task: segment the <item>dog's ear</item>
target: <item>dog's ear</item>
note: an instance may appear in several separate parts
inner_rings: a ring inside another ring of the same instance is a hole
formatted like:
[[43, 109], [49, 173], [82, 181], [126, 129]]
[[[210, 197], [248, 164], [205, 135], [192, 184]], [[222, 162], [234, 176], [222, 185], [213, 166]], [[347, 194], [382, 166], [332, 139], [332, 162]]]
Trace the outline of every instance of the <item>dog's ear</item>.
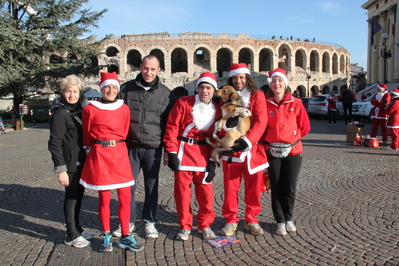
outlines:
[[238, 93], [234, 90], [230, 91], [230, 100], [233, 101], [237, 100], [239, 97]]

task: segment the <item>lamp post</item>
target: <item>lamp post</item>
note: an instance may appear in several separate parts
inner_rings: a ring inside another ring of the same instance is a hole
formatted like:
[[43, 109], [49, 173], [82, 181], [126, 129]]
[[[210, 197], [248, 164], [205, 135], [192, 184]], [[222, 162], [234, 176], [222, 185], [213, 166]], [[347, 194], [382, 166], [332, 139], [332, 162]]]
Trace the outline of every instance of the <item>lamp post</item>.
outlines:
[[392, 54], [388, 47], [387, 49], [386, 42], [389, 37], [388, 33], [383, 33], [381, 37], [383, 38], [383, 44], [381, 47], [381, 52], [380, 54], [383, 59], [384, 69], [383, 68], [384, 74], [384, 79], [383, 81], [386, 85], [388, 81], [387, 78], [387, 59], [391, 58]]
[[310, 83], [311, 75], [308, 67], [308, 72], [306, 73], [307, 85], [307, 90], [308, 92], [307, 95], [308, 93], [307, 97], [310, 97]]

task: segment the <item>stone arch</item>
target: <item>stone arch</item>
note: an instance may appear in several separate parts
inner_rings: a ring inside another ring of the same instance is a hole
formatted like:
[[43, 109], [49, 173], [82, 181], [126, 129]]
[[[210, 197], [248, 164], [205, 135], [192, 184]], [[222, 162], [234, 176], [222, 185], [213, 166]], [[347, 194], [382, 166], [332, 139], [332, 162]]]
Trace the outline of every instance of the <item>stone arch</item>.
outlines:
[[211, 70], [211, 57], [209, 49], [202, 46], [199, 46], [194, 52], [194, 64], [198, 70], [193, 72], [202, 72], [200, 73]]
[[333, 94], [339, 94], [339, 90], [337, 85], [334, 85], [332, 91], [333, 92], [335, 93]]
[[311, 91], [311, 97], [312, 97], [316, 96], [320, 94], [319, 88], [315, 85], [313, 86], [312, 87], [310, 91]]
[[127, 65], [130, 67], [130, 71], [135, 71], [140, 69], [140, 65], [142, 60], [142, 55], [139, 51], [135, 49], [132, 49], [128, 51], [126, 58]]
[[331, 72], [330, 71], [330, 56], [328, 52], [326, 51], [325, 51], [322, 56], [322, 72], [327, 73]]
[[341, 53], [339, 65], [339, 70], [341, 73], [345, 73], [345, 64], [346, 66], [345, 61], [345, 56], [342, 54]]
[[299, 67], [305, 70], [307, 65], [306, 54], [305, 50], [303, 49], [298, 49], [295, 53], [295, 66]]
[[273, 58], [274, 58], [273, 54], [274, 54], [272, 50], [268, 48], [263, 48], [259, 53], [259, 72], [268, 71], [274, 70], [273, 69]]
[[165, 71], [165, 57], [164, 53], [161, 49], [155, 48], [150, 51], [149, 55], [153, 55], [157, 57], [160, 62], [160, 66], [161, 70]]
[[331, 90], [329, 86], [328, 85], [324, 85], [322, 90], [322, 94], [330, 94]]
[[260, 90], [264, 92], [265, 94], [269, 94], [267, 93], [271, 92], [271, 88], [270, 88], [269, 84], [267, 84], [263, 85], [261, 88], [260, 86]]
[[332, 74], [338, 74], [338, 57], [336, 53], [333, 53], [332, 60]]
[[287, 44], [283, 44], [279, 47], [278, 52], [278, 67], [283, 69], [288, 72], [289, 71], [291, 71], [290, 67], [291, 57], [291, 49]]
[[177, 88], [173, 89], [173, 94], [175, 95], [176, 99], [182, 97], [182, 96], [186, 96], [188, 95], [188, 91], [183, 87], [179, 86], [180, 87], [175, 87]]
[[188, 68], [187, 53], [185, 49], [181, 48], [176, 48], [172, 51], [171, 56], [171, 73], [184, 72], [188, 73]]
[[232, 63], [232, 53], [230, 49], [226, 48], [222, 48], [217, 51], [217, 69], [218, 75], [219, 77], [223, 77], [223, 72], [228, 72], [230, 67]]
[[298, 86], [297, 85], [296, 91], [298, 91], [299, 95], [299, 97], [306, 97], [306, 88], [302, 85]]
[[317, 50], [312, 50], [310, 54], [310, 71], [316, 72], [316, 71], [318, 72], [320, 67], [319, 66], [319, 52], [318, 54]]
[[119, 53], [120, 49], [119, 49], [114, 46], [109, 46], [105, 49], [105, 53], [107, 57], [116, 57]]
[[112, 64], [107, 67], [107, 71], [108, 73], [117, 72], [115, 73], [119, 74], [119, 67], [116, 65]]
[[255, 70], [253, 68], [253, 51], [249, 48], [241, 48], [238, 54], [238, 63], [244, 63], [249, 67], [247, 68], [251, 71]]

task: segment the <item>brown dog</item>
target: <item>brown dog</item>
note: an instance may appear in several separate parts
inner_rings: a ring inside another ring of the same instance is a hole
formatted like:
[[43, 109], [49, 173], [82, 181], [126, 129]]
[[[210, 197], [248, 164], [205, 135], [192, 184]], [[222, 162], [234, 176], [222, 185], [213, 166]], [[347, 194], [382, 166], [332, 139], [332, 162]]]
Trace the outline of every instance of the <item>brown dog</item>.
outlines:
[[[232, 86], [225, 86], [216, 92], [216, 95], [221, 98], [224, 103], [221, 108], [222, 110], [223, 116], [220, 120], [216, 122], [214, 131], [213, 136], [219, 143], [214, 144], [207, 139], [208, 144], [216, 148], [213, 153], [212, 156], [215, 162], [219, 165], [219, 156], [224, 153], [230, 152], [232, 150], [231, 148], [236, 140], [245, 135], [249, 129], [251, 125], [250, 119], [251, 113], [248, 109], [244, 107], [241, 97]], [[235, 128], [229, 128], [226, 133], [224, 137], [221, 139], [217, 136], [217, 132], [221, 131], [223, 124], [227, 120], [232, 117], [239, 117], [238, 124]]]

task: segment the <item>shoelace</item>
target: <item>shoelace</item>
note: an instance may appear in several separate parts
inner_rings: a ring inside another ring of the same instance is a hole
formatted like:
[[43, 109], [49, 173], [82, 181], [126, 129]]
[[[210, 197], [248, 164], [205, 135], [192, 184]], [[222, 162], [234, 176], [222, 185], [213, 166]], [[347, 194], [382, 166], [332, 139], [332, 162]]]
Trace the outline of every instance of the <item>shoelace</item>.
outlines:
[[109, 245], [111, 242], [112, 236], [108, 234], [104, 234], [103, 237], [104, 245]]
[[137, 241], [134, 237], [138, 234], [134, 233], [132, 234], [126, 238], [133, 243], [135, 245], [137, 245], [138, 242]]

